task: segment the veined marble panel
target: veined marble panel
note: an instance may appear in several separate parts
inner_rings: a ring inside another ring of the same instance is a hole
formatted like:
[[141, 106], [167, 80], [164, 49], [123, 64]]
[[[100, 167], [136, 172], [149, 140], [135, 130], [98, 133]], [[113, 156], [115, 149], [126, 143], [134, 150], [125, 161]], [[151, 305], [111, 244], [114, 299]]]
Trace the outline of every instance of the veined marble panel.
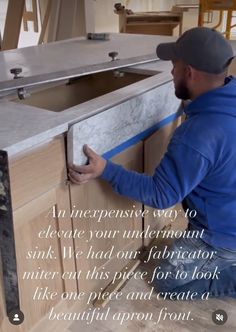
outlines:
[[69, 130], [68, 135], [68, 160], [69, 164], [80, 165], [86, 163], [87, 159], [83, 152], [83, 145], [87, 144], [99, 154], [101, 155], [111, 150], [135, 136], [152, 127], [172, 114], [176, 113], [179, 107], [180, 102], [175, 96], [174, 92], [173, 81], [156, 88], [120, 104], [96, 115], [73, 125]]

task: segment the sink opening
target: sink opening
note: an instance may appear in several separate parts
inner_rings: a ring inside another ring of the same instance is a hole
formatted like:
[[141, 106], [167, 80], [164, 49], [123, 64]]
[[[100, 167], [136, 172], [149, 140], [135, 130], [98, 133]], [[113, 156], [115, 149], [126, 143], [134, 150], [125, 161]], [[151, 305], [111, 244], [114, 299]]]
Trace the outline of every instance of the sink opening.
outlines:
[[64, 110], [87, 101], [103, 95], [131, 84], [147, 78], [148, 77], [154, 74], [146, 72], [142, 74], [142, 71], [137, 73], [130, 71], [127, 72], [115, 70], [93, 74], [71, 79], [67, 83], [43, 89], [41, 91], [33, 92], [30, 97], [23, 100], [18, 99], [13, 101], [25, 104], [48, 110], [58, 112], [64, 111]]

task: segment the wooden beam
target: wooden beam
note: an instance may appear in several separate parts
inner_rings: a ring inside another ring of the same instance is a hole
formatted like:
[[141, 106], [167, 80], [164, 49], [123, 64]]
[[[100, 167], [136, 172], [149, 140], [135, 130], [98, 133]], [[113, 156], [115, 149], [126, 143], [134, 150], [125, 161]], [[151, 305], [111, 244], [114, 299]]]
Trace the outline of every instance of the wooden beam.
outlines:
[[42, 27], [41, 34], [39, 40], [39, 44], [43, 42], [48, 42], [67, 39], [72, 38], [79, 36], [85, 36], [87, 32], [95, 32], [95, 9], [94, 0], [49, 0], [39, 0], [39, 6], [41, 19], [42, 23]]
[[25, 4], [25, 0], [9, 0], [8, 5], [6, 17], [4, 32], [2, 44], [2, 50], [14, 49], [17, 48], [20, 34], [21, 25], [24, 8]]
[[72, 38], [73, 34], [73, 26], [74, 28], [76, 18], [77, 2], [76, 0], [70, 0], [68, 3], [68, 0], [61, 0], [61, 3], [59, 15], [57, 28], [56, 35], [56, 40], [62, 40], [70, 38]]
[[31, 22], [32, 20], [34, 28], [34, 32], [38, 32], [38, 18], [37, 5], [37, 1], [35, 0], [31, 0], [32, 2], [32, 11], [27, 10], [26, 5], [25, 3], [25, 5], [23, 15], [23, 21], [24, 31], [28, 31], [28, 24], [29, 20]]
[[85, 3], [85, 25], [86, 33], [93, 32], [95, 32], [95, 1], [93, 0], [86, 0]]
[[[41, 43], [45, 42], [46, 37], [46, 33], [48, 26], [49, 19], [51, 11], [51, 3], [53, 3], [49, 0], [46, 5], [45, 9], [44, 14], [43, 14], [43, 10], [40, 10], [40, 13], [42, 22], [42, 26], [39, 39], [38, 44], [43, 44]], [[42, 15], [43, 16], [43, 20], [42, 17]]]
[[2, 49], [2, 41], [1, 30], [0, 33], [0, 52]]

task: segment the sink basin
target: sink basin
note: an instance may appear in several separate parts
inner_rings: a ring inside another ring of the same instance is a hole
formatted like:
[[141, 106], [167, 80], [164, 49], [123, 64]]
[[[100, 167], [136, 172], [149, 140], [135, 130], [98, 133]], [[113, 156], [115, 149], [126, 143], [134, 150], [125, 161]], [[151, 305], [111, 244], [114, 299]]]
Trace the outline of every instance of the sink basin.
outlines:
[[153, 75], [153, 73], [143, 72], [122, 71], [112, 70], [113, 71], [108, 71], [79, 77], [71, 79], [56, 86], [44, 88], [39, 91], [31, 93], [31, 96], [23, 100], [18, 99], [13, 101], [56, 112], [60, 112], [76, 105], [80, 104], [124, 87]]

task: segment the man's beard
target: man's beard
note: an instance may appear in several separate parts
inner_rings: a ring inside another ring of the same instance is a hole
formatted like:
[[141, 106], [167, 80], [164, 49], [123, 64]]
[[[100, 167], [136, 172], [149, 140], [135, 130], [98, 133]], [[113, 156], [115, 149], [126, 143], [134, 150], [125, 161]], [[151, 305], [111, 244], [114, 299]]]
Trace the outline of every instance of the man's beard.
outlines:
[[180, 99], [185, 100], [191, 99], [190, 93], [188, 87], [187, 87], [184, 79], [182, 79], [182, 80], [177, 83], [179, 84], [176, 84], [175, 89], [175, 93], [176, 97]]

